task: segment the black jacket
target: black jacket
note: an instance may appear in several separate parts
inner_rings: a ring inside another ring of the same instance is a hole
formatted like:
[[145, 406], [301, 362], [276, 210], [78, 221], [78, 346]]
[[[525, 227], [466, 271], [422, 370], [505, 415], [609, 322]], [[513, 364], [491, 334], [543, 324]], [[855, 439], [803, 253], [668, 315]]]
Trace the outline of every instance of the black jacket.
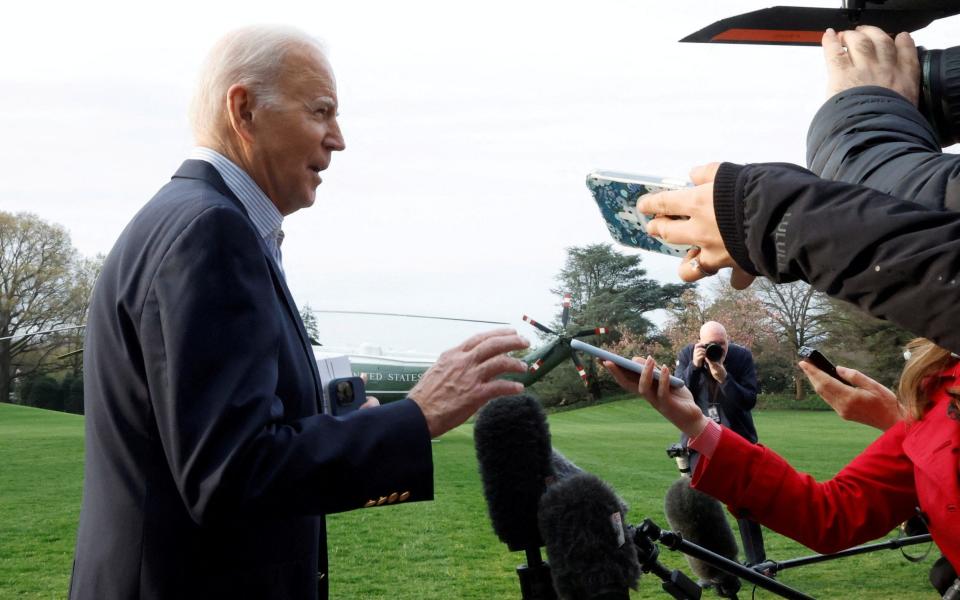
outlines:
[[757, 443], [758, 438], [751, 412], [756, 404], [758, 389], [754, 360], [750, 351], [744, 347], [730, 343], [723, 363], [727, 373], [727, 377], [722, 385], [714, 380], [705, 362], [701, 367], [695, 367], [692, 362], [693, 344], [689, 344], [679, 353], [676, 376], [684, 380], [686, 387], [691, 391], [697, 404], [705, 414], [709, 415], [709, 406], [715, 405], [722, 423], [752, 443]]
[[916, 107], [897, 93], [883, 87], [863, 86], [841, 92], [829, 99], [817, 113], [811, 123], [807, 138], [807, 164], [812, 172], [826, 179], [862, 184], [893, 196], [937, 209], [960, 210], [960, 156], [941, 152], [935, 132]]
[[752, 274], [765, 276], [775, 282], [803, 280], [833, 297], [851, 302], [874, 316], [886, 319], [953, 351], [960, 352], [960, 230], [960, 213], [936, 210], [905, 201], [864, 186], [825, 180], [798, 166], [786, 164], [756, 164], [744, 166], [723, 163], [714, 182], [714, 209], [725, 246], [737, 264]]
[[374, 505], [433, 498], [431, 443], [423, 415], [410, 399], [338, 418], [319, 413], [319, 376], [306, 332], [281, 274], [242, 207], [210, 164], [188, 160], [169, 183], [134, 217], [106, 259], [93, 293], [86, 333], [84, 360], [86, 448], [83, 496], [70, 598], [74, 599], [313, 598], [326, 595], [326, 554], [323, 514]]

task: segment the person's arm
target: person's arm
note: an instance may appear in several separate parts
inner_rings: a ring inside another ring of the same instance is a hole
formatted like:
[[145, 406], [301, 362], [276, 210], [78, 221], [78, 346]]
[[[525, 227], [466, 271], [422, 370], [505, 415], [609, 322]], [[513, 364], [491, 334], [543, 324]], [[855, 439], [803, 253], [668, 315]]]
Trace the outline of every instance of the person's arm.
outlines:
[[823, 34], [823, 48], [828, 72], [828, 99], [812, 120], [807, 137], [807, 163], [811, 171], [824, 178], [869, 186], [882, 192], [932, 208], [960, 208], [960, 156], [942, 153], [935, 131], [917, 108], [920, 71], [916, 48], [909, 34], [901, 33], [895, 40], [878, 28], [861, 26], [858, 30]]
[[955, 326], [960, 304], [960, 213], [930, 210], [862, 186], [824, 180], [794, 165], [751, 165], [740, 167], [724, 163], [717, 173], [714, 197], [722, 239], [741, 250], [733, 259], [748, 271], [765, 276], [777, 283], [800, 279], [838, 299], [854, 303], [869, 314], [890, 321], [953, 350], [960, 350], [960, 330]]
[[[885, 319], [954, 351], [960, 351], [960, 329], [955, 327], [960, 309], [960, 213], [931, 210], [863, 186], [825, 180], [800, 167], [786, 164], [757, 164], [742, 166], [726, 163], [697, 168], [691, 173], [696, 187], [649, 195], [638, 202], [638, 211], [659, 216], [647, 224], [649, 233], [671, 243], [694, 244], [700, 249], [687, 255], [678, 270], [684, 281], [696, 281], [705, 275], [688, 264], [695, 255], [708, 271], [734, 266], [733, 285], [740, 288], [749, 285], [755, 275], [763, 275], [777, 283], [803, 280], [831, 296], [855, 304], [873, 316]], [[682, 221], [666, 215], [688, 217]]]
[[692, 480], [694, 487], [726, 503], [735, 516], [751, 518], [820, 552], [832, 552], [879, 537], [910, 516], [918, 502], [914, 489], [913, 464], [903, 452], [904, 424], [900, 423], [882, 436], [830, 481], [819, 484], [808, 475], [797, 472], [786, 461], [764, 446], [752, 444], [732, 431], [714, 423], [702, 414], [686, 388], [674, 389], [669, 386], [669, 368], [660, 369], [660, 383], [653, 382], [654, 360], [648, 357], [644, 362], [645, 370], [639, 378], [609, 362], [603, 363], [622, 387], [645, 398], [652, 407], [692, 440], [691, 444], [701, 452]]
[[741, 350], [734, 356], [730, 356], [733, 360], [726, 361], [726, 377], [721, 386], [722, 396], [721, 403], [726, 404], [731, 404], [741, 411], [751, 411], [756, 405], [759, 386], [757, 380], [755, 366], [751, 352], [747, 348], [737, 347]]
[[748, 517], [821, 553], [831, 553], [881, 537], [914, 513], [918, 500], [915, 493], [913, 464], [902, 450], [904, 427], [902, 423], [879, 438], [829, 481], [819, 482], [809, 475], [798, 471], [773, 451], [761, 445], [751, 444], [730, 430], [723, 428], [712, 456], [701, 456], [693, 475], [692, 486], [726, 503], [731, 513], [739, 517]]

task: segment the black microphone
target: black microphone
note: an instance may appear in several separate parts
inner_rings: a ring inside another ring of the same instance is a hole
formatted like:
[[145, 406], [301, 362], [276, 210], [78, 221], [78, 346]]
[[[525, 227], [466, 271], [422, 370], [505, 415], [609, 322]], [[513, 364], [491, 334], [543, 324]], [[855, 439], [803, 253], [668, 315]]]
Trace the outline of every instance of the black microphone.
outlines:
[[[667, 491], [664, 502], [664, 508], [667, 519], [672, 529], [686, 540], [731, 560], [737, 561], [738, 548], [734, 535], [725, 516], [724, 510], [719, 501], [690, 487], [691, 480], [687, 477], [680, 477]], [[705, 583], [714, 585], [722, 597], [729, 597], [736, 594], [740, 587], [739, 579], [702, 560], [687, 555], [686, 559], [692, 571]]]
[[512, 552], [543, 546], [537, 523], [537, 510], [539, 501], [546, 488], [547, 480], [552, 476], [550, 435], [545, 415], [537, 401], [528, 395], [495, 398], [479, 411], [474, 428], [474, 441], [484, 493], [494, 531]]
[[566, 600], [617, 600], [629, 598], [628, 588], [636, 589], [640, 568], [632, 535], [625, 523], [626, 508], [611, 488], [595, 476], [587, 473], [578, 473], [550, 485], [540, 501], [539, 525], [551, 567], [554, 586], [559, 596]]
[[494, 531], [511, 551], [526, 551], [526, 564], [517, 567], [522, 600], [555, 600], [556, 594], [553, 588], [549, 566], [541, 559], [540, 548], [543, 544], [537, 525], [537, 507], [548, 481], [554, 477], [551, 463], [553, 456], [546, 418], [538, 402], [530, 396], [522, 395], [498, 398], [488, 403], [478, 414], [474, 428], [474, 439], [484, 493]]

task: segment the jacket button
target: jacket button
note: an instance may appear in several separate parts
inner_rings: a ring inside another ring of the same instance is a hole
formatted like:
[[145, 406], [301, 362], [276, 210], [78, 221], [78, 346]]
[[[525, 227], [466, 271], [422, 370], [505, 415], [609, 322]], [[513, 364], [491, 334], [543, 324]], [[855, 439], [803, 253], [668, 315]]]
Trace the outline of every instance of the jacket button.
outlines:
[[410, 492], [408, 491], [404, 491], [406, 492], [400, 493], [399, 499], [402, 503], [402, 501], [406, 501], [410, 496]]
[[946, 508], [948, 512], [955, 512], [956, 510], [956, 505], [952, 504], [948, 504]]
[[399, 494], [396, 492], [394, 492], [389, 495], [387, 502], [392, 504], [393, 503], [397, 501]]

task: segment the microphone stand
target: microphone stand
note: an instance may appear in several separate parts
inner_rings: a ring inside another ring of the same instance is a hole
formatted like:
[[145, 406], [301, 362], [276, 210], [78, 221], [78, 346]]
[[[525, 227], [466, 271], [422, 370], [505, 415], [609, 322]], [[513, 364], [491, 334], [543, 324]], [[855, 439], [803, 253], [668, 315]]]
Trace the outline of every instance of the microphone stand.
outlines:
[[930, 534], [922, 534], [859, 546], [831, 554], [821, 554], [781, 561], [767, 561], [751, 566], [755, 571], [762, 573], [776, 573], [785, 569], [807, 565], [885, 549], [896, 549], [907, 546], [928, 542], [932, 539]]
[[678, 551], [703, 561], [729, 574], [733, 575], [790, 600], [814, 600], [813, 598], [741, 564], [683, 539], [681, 535], [675, 532], [663, 530], [649, 519], [645, 519], [638, 529], [640, 534], [644, 535], [651, 541], [659, 541], [671, 550]]
[[517, 567], [516, 571], [520, 582], [522, 600], [558, 600], [552, 583], [550, 567], [541, 557], [539, 548], [525, 548], [527, 563]]
[[650, 538], [640, 531], [640, 528], [635, 528], [633, 539], [641, 566], [641, 570], [645, 573], [651, 572], [661, 579], [663, 590], [678, 600], [700, 600], [702, 593], [702, 588], [678, 569], [670, 570], [658, 561], [659, 553], [659, 548]]

